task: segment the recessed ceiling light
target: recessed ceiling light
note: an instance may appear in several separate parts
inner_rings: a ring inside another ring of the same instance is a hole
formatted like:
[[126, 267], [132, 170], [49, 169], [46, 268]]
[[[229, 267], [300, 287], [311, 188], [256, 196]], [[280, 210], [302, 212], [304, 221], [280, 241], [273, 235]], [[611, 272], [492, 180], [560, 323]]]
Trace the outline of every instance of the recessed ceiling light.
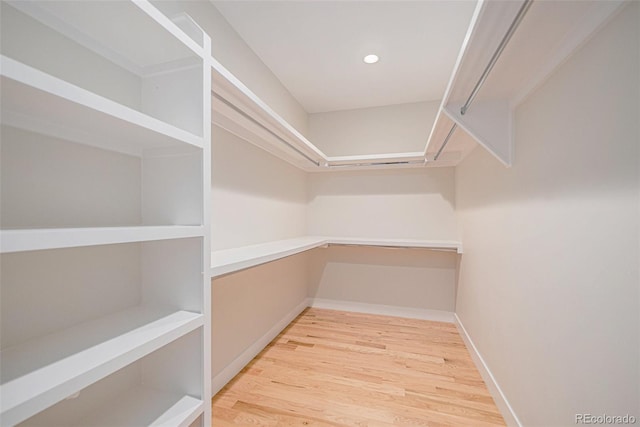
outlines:
[[373, 64], [379, 61], [379, 57], [377, 55], [373, 54], [368, 54], [370, 55], [366, 55], [363, 59], [365, 63], [369, 64]]

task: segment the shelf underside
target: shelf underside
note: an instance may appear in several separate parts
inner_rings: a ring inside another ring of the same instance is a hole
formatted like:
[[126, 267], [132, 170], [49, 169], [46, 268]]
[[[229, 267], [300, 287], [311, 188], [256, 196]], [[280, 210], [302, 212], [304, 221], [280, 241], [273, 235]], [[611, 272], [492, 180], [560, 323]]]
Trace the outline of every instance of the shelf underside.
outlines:
[[451, 251], [462, 254], [462, 243], [455, 241], [448, 241], [405, 239], [383, 239], [340, 237], [308, 236], [283, 240], [212, 252], [211, 257], [211, 274], [212, 278], [231, 273], [293, 255], [316, 248], [331, 245], [344, 245], [407, 248], [418, 248]]
[[[167, 64], [188, 61], [202, 54], [202, 48], [187, 36], [171, 21], [145, 2], [113, 1], [72, 2], [66, 1], [30, 1], [8, 0], [12, 6], [78, 43], [137, 75], [146, 75], [162, 69]], [[130, 31], [122, 31], [123, 28], [136, 29], [136, 37], [131, 37]]]

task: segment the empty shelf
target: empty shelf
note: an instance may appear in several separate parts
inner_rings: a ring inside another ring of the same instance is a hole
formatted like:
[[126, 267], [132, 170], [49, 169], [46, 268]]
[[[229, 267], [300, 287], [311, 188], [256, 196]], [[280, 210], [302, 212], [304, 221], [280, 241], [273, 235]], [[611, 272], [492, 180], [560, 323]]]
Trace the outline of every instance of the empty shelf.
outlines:
[[0, 230], [0, 253], [5, 253], [87, 246], [148, 241], [196, 237], [201, 237], [203, 233], [203, 226], [138, 226], [134, 227], [112, 227], [78, 228], [31, 229]]
[[77, 425], [84, 427], [118, 427], [139, 426], [162, 427], [187, 427], [192, 424], [203, 411], [204, 407], [203, 401], [190, 396], [178, 395], [140, 386], [132, 389], [105, 404], [95, 412], [83, 418]]
[[462, 254], [462, 243], [455, 241], [400, 239], [383, 239], [340, 237], [307, 236], [296, 238], [276, 241], [255, 245], [217, 251], [213, 251], [211, 257], [211, 276], [216, 277], [248, 268], [296, 254], [311, 249], [327, 245], [347, 245], [410, 248], [421, 248], [454, 251]]
[[188, 145], [203, 148], [203, 139], [188, 132], [69, 83], [7, 57], [0, 56], [1, 81], [2, 123], [19, 128], [105, 149], [140, 156], [145, 149]]
[[276, 241], [260, 244], [212, 252], [211, 259], [211, 276], [215, 277], [279, 259], [299, 253], [326, 244], [326, 239], [322, 237], [308, 237], [303, 237]]
[[178, 310], [163, 309], [141, 306], [113, 314], [8, 348], [0, 353], [2, 367], [0, 393], [2, 397], [0, 419], [0, 425], [15, 425], [76, 392], [201, 326], [204, 318], [201, 314]]

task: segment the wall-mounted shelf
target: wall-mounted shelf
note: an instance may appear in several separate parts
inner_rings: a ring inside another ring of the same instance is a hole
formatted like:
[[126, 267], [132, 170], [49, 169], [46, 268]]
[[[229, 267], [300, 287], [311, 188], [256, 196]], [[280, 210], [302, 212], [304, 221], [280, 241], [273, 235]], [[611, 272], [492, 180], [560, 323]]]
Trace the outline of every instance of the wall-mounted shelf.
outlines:
[[0, 238], [2, 313], [0, 324], [0, 425], [129, 425], [210, 426], [210, 383], [202, 379], [210, 376], [210, 279], [201, 266], [210, 262], [210, 219], [209, 208], [211, 116], [210, 99], [210, 38], [183, 15], [180, 21], [190, 36], [146, 0], [106, 2], [31, 1], [0, 1], [0, 90], [2, 143], [0, 147]]
[[133, 425], [138, 426], [161, 427], [190, 427], [204, 409], [204, 402], [190, 396], [164, 392], [142, 386], [137, 386], [112, 400], [105, 402], [103, 406], [88, 416], [84, 417], [76, 424], [69, 427], [91, 427], [120, 426], [124, 427]]
[[201, 326], [204, 318], [201, 314], [142, 306], [114, 314], [8, 348], [2, 351], [2, 383], [0, 390], [2, 397], [2, 425], [13, 425], [20, 422], [149, 353]]
[[203, 232], [203, 226], [140, 226], [138, 227], [111, 227], [77, 228], [33, 229], [5, 230], [0, 230], [0, 253], [7, 253], [40, 250], [65, 248], [148, 241], [188, 238], [201, 236]]
[[[533, 2], [497, 61], [468, 110], [462, 115], [460, 111], [519, 11], [525, 0], [502, 2], [479, 0], [441, 105], [424, 150], [416, 153], [397, 153], [333, 157], [327, 156], [297, 131], [214, 59], [213, 64], [213, 123], [306, 171], [358, 170], [365, 168], [397, 168], [433, 166], [455, 166], [479, 144], [507, 166], [511, 165], [513, 157], [513, 110], [599, 27], [618, 10], [623, 1], [599, 2]], [[455, 123], [456, 128], [442, 150], [443, 143]], [[435, 161], [437, 151], [442, 151]]]
[[403, 248], [417, 248], [452, 251], [462, 254], [462, 243], [455, 241], [438, 241], [407, 239], [384, 239], [340, 237], [306, 236], [302, 237], [282, 240], [217, 251], [213, 251], [211, 255], [211, 277], [213, 278], [283, 258], [316, 248], [331, 245], [346, 245]]
[[211, 276], [216, 277], [269, 262], [325, 245], [327, 240], [323, 237], [312, 236], [302, 237], [282, 240], [217, 251], [213, 251], [211, 255]]
[[59, 138], [105, 149], [140, 156], [143, 150], [153, 148], [182, 146], [189, 145], [199, 148], [203, 147], [203, 138], [195, 135], [152, 117], [81, 88], [5, 56], [0, 56], [2, 95], [2, 123], [19, 128], [50, 135]]
[[[525, 1], [499, 2], [481, 0], [475, 11], [426, 147], [426, 156], [431, 164], [454, 165], [460, 161], [478, 144], [487, 150], [506, 166], [511, 166], [513, 159], [513, 118], [515, 108], [597, 29], [619, 9], [623, 1], [599, 2], [532, 2], [482, 84], [472, 103], [463, 115], [461, 109], [467, 101], [518, 14]], [[438, 160], [434, 161], [454, 123], [457, 126]]]

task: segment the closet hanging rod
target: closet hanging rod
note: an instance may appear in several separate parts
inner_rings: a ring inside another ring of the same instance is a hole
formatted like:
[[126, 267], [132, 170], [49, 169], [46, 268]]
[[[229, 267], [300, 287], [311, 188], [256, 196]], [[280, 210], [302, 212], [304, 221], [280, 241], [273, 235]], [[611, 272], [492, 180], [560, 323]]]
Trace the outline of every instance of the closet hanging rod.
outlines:
[[406, 249], [417, 249], [438, 251], [447, 252], [457, 252], [458, 250], [454, 248], [443, 248], [423, 246], [405, 246], [383, 245], [378, 244], [354, 243], [328, 243], [327, 246], [334, 246], [357, 247], [371, 247], [383, 249], [401, 250]]
[[309, 161], [317, 166], [320, 166], [320, 162], [315, 160], [307, 155], [296, 147], [291, 144], [275, 133], [259, 122], [236, 106], [225, 98], [219, 94], [212, 90], [211, 92], [212, 96], [219, 100], [227, 106], [235, 111], [270, 134], [274, 137], [280, 142], [284, 144], [291, 149]]
[[444, 141], [440, 148], [434, 157], [434, 161], [437, 161], [442, 152], [449, 141], [454, 132], [457, 127], [457, 123], [454, 123], [451, 128]]
[[[466, 101], [460, 110], [461, 116], [465, 114], [481, 88], [496, 63], [522, 20], [532, 4], [533, 0], [525, 0], [498, 46]], [[457, 127], [457, 123], [454, 123], [451, 128], [441, 146], [434, 157], [434, 161], [437, 161]]]
[[401, 165], [424, 164], [426, 163], [426, 158], [423, 160], [417, 160], [395, 161], [389, 161], [367, 162], [360, 162], [340, 164], [333, 165], [329, 164], [329, 168], [352, 167], [357, 166], [355, 167], [372, 166], [384, 166]]
[[477, 82], [465, 103], [461, 108], [460, 112], [461, 116], [465, 114], [490, 73], [495, 64], [498, 60], [506, 46], [530, 7], [533, 1], [534, 0], [525, 0], [507, 31], [483, 72], [480, 78]]

